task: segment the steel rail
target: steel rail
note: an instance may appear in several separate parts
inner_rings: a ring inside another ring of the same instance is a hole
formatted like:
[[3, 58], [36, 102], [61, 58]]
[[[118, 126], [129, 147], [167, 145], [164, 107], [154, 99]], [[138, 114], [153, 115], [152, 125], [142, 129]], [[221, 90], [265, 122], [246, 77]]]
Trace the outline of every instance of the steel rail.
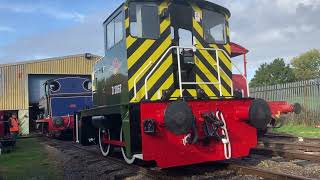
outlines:
[[266, 155], [276, 156], [280, 156], [287, 159], [292, 160], [299, 159], [312, 161], [316, 162], [320, 162], [320, 155], [316, 154], [302, 152], [286, 150], [277, 149], [269, 148], [259, 148], [259, 147], [251, 150], [251, 154], [255, 154], [267, 156]]
[[265, 134], [263, 138], [260, 139], [263, 140], [267, 140], [271, 139], [274, 140], [274, 139], [278, 140], [282, 140], [288, 142], [288, 141], [295, 142], [299, 142], [312, 143], [316, 143], [320, 144], [320, 138], [310, 138], [298, 137], [290, 135], [284, 134], [275, 134], [271, 133], [269, 134]]
[[236, 171], [240, 174], [249, 175], [247, 174], [253, 175], [264, 178], [264, 179], [268, 179], [291, 180], [314, 180], [311, 178], [309, 178], [301, 176], [291, 175], [283, 173], [276, 172], [269, 170], [258, 168], [250, 166], [246, 166], [237, 164], [229, 164], [227, 168], [230, 170]]
[[272, 148], [284, 150], [292, 150], [303, 151], [307, 151], [320, 152], [320, 145], [311, 144], [301, 143], [282, 142], [276, 141], [267, 141], [266, 140], [258, 142], [259, 147], [268, 148]]
[[157, 171], [152, 170], [136, 165], [133, 164], [129, 165], [123, 160], [115, 157], [109, 157], [111, 156], [106, 157], [102, 157], [96, 150], [93, 150], [87, 147], [82, 147], [81, 145], [72, 143], [73, 142], [63, 142], [57, 141], [59, 142], [53, 142], [54, 140], [46, 138], [46, 139], [51, 141], [51, 142], [55, 143], [54, 145], [47, 143], [50, 145], [57, 148], [60, 146], [65, 150], [66, 147], [69, 147], [71, 149], [76, 149], [87, 152], [88, 153], [98, 158], [105, 159], [103, 160], [109, 161], [113, 164], [116, 164], [123, 168], [123, 170], [128, 169], [126, 170], [130, 169], [137, 173], [136, 175], [141, 174], [152, 179], [168, 179], [169, 177], [162, 173], [160, 173]]

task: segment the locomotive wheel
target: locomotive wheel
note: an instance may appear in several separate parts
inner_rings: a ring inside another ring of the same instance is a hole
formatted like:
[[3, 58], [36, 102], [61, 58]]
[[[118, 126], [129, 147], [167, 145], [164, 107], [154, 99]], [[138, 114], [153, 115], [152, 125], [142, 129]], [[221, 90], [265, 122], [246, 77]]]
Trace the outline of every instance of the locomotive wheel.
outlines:
[[[135, 157], [131, 155], [129, 158], [126, 154], [126, 149], [125, 147], [121, 147], [121, 151], [124, 159], [126, 162], [126, 163], [131, 164], [133, 164], [135, 160]], [[120, 134], [120, 140], [121, 142], [125, 142], [124, 136], [122, 128], [121, 127]]]
[[100, 150], [103, 156], [105, 156], [105, 157], [109, 155], [113, 152], [113, 148], [114, 148], [112, 145], [108, 144], [104, 144], [103, 141], [103, 137], [108, 138], [110, 140], [111, 138], [109, 129], [106, 130], [104, 129], [99, 128], [99, 142]]

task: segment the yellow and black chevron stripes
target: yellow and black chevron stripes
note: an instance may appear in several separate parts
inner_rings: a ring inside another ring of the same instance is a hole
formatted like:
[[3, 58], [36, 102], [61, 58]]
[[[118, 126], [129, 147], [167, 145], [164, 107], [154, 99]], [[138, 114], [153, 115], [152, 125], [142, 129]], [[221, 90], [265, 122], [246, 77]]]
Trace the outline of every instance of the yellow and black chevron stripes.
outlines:
[[[225, 15], [226, 21], [226, 34], [227, 42], [230, 42], [230, 31], [229, 20], [229, 16], [227, 15]], [[231, 55], [231, 49], [230, 47], [230, 52], [229, 52]]]
[[[220, 69], [221, 67], [220, 73], [222, 88], [222, 95], [225, 96], [231, 96], [231, 92], [232, 82], [231, 77], [232, 79], [231, 62], [222, 52], [218, 52], [219, 63]], [[200, 69], [204, 69], [205, 66], [213, 76], [214, 75], [215, 79], [211, 78], [207, 78], [212, 82], [218, 82], [218, 72], [216, 56], [216, 52], [213, 51], [201, 50], [196, 53], [196, 56], [201, 63], [196, 63], [199, 68]], [[205, 42], [200, 42], [201, 37], [196, 37], [196, 40], [199, 48], [202, 48], [207, 47], [202, 45]], [[216, 47], [212, 47], [216, 49], [218, 48]], [[218, 95], [220, 94], [215, 94]]]
[[[183, 89], [183, 97], [197, 97], [197, 94], [196, 89]], [[170, 100], [177, 100], [178, 97], [179, 99], [180, 95], [180, 91], [179, 89], [175, 89], [172, 93], [170, 97], [171, 97]], [[170, 88], [167, 89], [171, 89], [171, 90], [175, 88], [173, 86]]]
[[[218, 82], [218, 72], [216, 55], [216, 51], [201, 50], [196, 53], [196, 64], [198, 68], [197, 76], [196, 78], [197, 82]], [[200, 21], [193, 18], [193, 32], [197, 47], [200, 48], [209, 48], [211, 47], [215, 49], [223, 49], [230, 57], [231, 49], [229, 43], [229, 32], [228, 23], [226, 24], [227, 30], [226, 34], [228, 43], [225, 45], [211, 45], [205, 42], [204, 37], [204, 31], [202, 25], [202, 16], [203, 18], [202, 10], [194, 3], [192, 3], [192, 7], [195, 13], [197, 13], [201, 17]], [[232, 92], [232, 71], [231, 60], [222, 52], [218, 52], [219, 64], [222, 70], [220, 72], [221, 82], [222, 88], [221, 86], [222, 96], [231, 96]], [[220, 89], [219, 85], [199, 85], [205, 92], [209, 96], [220, 96]]]
[[[149, 73], [171, 45], [170, 24], [170, 18], [165, 19], [160, 22], [160, 37], [155, 40], [149, 39], [137, 38], [130, 36], [129, 21], [129, 13], [127, 8], [126, 10], [126, 17], [125, 24], [127, 35], [126, 43], [127, 47], [128, 67], [128, 82], [129, 94], [130, 102], [139, 102], [145, 98], [145, 79]], [[150, 77], [147, 82], [148, 94], [149, 99], [154, 100], [158, 99], [158, 96], [162, 94], [162, 90], [168, 89], [173, 86], [174, 80], [173, 76], [172, 63], [172, 56], [170, 52], [166, 56], [156, 69], [155, 71]], [[159, 14], [168, 6], [166, 1], [159, 5]], [[134, 96], [134, 82], [136, 78], [136, 85], [137, 95], [135, 100]], [[148, 66], [151, 61], [152, 64], [149, 68]], [[144, 71], [142, 70], [147, 69]]]

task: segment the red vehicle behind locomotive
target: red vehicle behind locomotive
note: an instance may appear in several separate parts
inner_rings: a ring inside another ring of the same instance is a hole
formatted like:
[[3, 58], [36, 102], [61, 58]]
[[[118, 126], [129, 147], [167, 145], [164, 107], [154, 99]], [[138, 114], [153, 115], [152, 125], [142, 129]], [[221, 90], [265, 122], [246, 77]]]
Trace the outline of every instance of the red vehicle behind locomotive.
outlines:
[[[240, 45], [235, 43], [231, 43], [231, 50], [232, 52], [231, 57], [243, 56], [243, 74], [233, 74], [232, 79], [233, 79], [233, 83], [235, 90], [240, 97], [250, 97], [248, 81], [247, 80], [247, 58], [246, 54], [250, 51]], [[276, 127], [276, 125], [279, 125], [283, 123], [281, 122], [276, 122], [279, 121], [283, 121], [280, 119], [282, 115], [290, 113], [300, 114], [302, 109], [300, 104], [298, 103], [292, 104], [288, 102], [284, 101], [269, 101], [267, 102], [269, 106], [271, 111], [272, 119], [270, 123], [271, 127]], [[240, 69], [237, 70], [241, 73]]]

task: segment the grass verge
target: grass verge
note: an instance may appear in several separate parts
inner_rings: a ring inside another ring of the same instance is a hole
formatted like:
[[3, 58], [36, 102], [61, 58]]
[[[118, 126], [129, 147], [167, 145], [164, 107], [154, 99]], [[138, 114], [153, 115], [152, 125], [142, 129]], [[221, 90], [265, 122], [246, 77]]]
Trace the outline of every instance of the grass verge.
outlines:
[[34, 138], [28, 139], [18, 139], [16, 147], [14, 151], [10, 153], [1, 155], [0, 158], [0, 178], [7, 179], [60, 179], [58, 176], [59, 172], [57, 167], [54, 166], [52, 162], [49, 158], [44, 146], [38, 140]]
[[309, 138], [320, 138], [320, 128], [311, 127], [299, 125], [284, 125], [283, 127], [276, 129], [272, 130], [275, 132], [278, 132], [291, 134], [295, 136]]

